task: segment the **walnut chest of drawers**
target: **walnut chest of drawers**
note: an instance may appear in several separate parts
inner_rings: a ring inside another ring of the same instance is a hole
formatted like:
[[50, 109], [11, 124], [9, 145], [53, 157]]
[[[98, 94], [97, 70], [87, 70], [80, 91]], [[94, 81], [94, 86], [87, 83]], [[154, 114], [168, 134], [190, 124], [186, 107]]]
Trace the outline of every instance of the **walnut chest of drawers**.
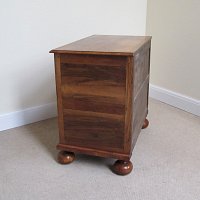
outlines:
[[148, 110], [148, 99], [149, 77], [151, 37], [147, 36], [125, 36], [103, 35], [94, 35], [50, 51], [54, 53], [57, 97], [59, 130], [59, 143], [56, 148], [60, 150], [58, 157], [58, 161], [64, 165], [73, 161], [75, 157], [75, 153], [80, 153], [97, 156], [114, 158], [118, 160], [113, 164], [113, 171], [118, 174], [124, 175], [130, 173], [132, 169], [132, 164], [130, 160], [133, 149], [141, 129], [148, 127], [148, 121], [146, 118]]

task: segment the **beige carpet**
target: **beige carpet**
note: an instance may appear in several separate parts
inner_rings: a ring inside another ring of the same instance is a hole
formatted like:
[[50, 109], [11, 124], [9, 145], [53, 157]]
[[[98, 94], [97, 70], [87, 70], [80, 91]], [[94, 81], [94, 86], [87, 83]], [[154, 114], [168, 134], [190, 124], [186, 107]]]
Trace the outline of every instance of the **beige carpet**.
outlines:
[[147, 129], [142, 130], [132, 156], [132, 161], [134, 165], [134, 169], [130, 175], [126, 176], [117, 176], [110, 171], [109, 167], [115, 160], [79, 155], [77, 155], [76, 161], [69, 165], [61, 165], [56, 162], [56, 157], [57, 151], [55, 147], [58, 141], [58, 132], [56, 119], [51, 119], [37, 123], [1, 132], [0, 133], [0, 200], [104, 200], [200, 200], [200, 118], [154, 100], [150, 100], [149, 117], [150, 125]]

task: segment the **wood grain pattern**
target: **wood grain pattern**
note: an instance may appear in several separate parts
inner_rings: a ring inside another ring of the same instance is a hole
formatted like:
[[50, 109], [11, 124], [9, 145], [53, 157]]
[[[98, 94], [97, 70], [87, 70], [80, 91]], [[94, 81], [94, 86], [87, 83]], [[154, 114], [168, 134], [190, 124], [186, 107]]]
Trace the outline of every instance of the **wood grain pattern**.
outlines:
[[124, 100], [125, 98], [125, 66], [108, 66], [72, 64], [65, 64], [67, 63], [61, 65], [62, 75], [62, 89], [63, 103], [63, 107], [69, 109], [73, 109], [89, 111], [108, 113], [124, 114], [125, 110]]
[[132, 125], [132, 137], [131, 152], [134, 147], [140, 132], [143, 124], [148, 112], [148, 102], [149, 86], [150, 56], [150, 50], [151, 44], [149, 40], [142, 48], [138, 50], [134, 57], [133, 62], [134, 71], [133, 78], [133, 107], [132, 114], [133, 112]]
[[126, 63], [127, 59], [127, 57], [126, 56], [104, 55], [93, 55], [87, 54], [89, 55], [79, 54], [60, 54], [60, 61], [63, 65], [63, 63], [80, 64], [98, 65], [111, 66], [122, 66]]
[[92, 54], [101, 55], [118, 55], [133, 56], [137, 50], [141, 48], [144, 44], [151, 40], [151, 37], [147, 36], [129, 36], [109, 35], [94, 35], [83, 39], [64, 46], [58, 48], [50, 51], [52, 53], [61, 53], [83, 54], [87, 54], [94, 55]]
[[133, 118], [132, 135], [132, 150], [134, 147], [140, 132], [145, 119], [147, 114], [148, 109], [147, 104], [148, 96], [148, 88], [149, 76], [147, 76], [145, 81], [144, 81], [142, 86], [141, 87], [135, 100], [134, 99], [133, 108]]
[[[61, 78], [62, 106], [64, 113], [64, 134], [65, 136], [64, 143], [70, 145], [77, 145], [81, 147], [100, 148], [106, 150], [114, 150], [117, 152], [123, 152], [124, 146], [124, 132], [125, 98], [126, 76], [126, 65], [127, 59], [123, 57], [118, 57], [96, 56], [96, 65], [93, 59], [89, 58], [91, 62], [86, 62], [85, 57], [76, 55], [66, 57], [61, 56]], [[120, 61], [118, 64], [115, 60]]]
[[101, 96], [96, 95], [76, 94], [66, 94], [64, 95], [63, 96], [63, 107], [67, 109], [72, 109], [76, 110], [89, 111], [105, 113], [111, 113], [115, 114], [124, 115], [125, 109], [124, 103], [122, 99], [124, 98], [118, 99], [120, 98]]
[[149, 72], [149, 55], [150, 49], [148, 49], [144, 47], [135, 55], [134, 60], [134, 92], [134, 99], [137, 95], [139, 90], [147, 76], [148, 76]]
[[66, 143], [72, 145], [76, 145], [84, 147], [98, 148], [105, 149], [109, 149], [110, 147], [118, 149], [123, 149], [123, 145], [124, 141], [123, 136], [124, 121], [124, 117], [119, 115], [107, 114], [74, 110], [64, 110], [64, 126]]
[[150, 57], [151, 37], [115, 36], [92, 36], [87, 38], [51, 51], [55, 54], [56, 80], [58, 102], [60, 141], [56, 148], [65, 151], [83, 153], [91, 155], [115, 158], [121, 160], [121, 164], [129, 161], [134, 147], [142, 127], [148, 111], [148, 96]]
[[101, 86], [106, 84], [108, 86], [125, 86], [125, 66], [104, 66], [100, 65], [76, 64], [68, 64], [66, 63], [61, 65], [62, 77], [62, 82], [65, 84], [69, 85], [73, 84], [80, 85], [98, 86], [100, 85]]

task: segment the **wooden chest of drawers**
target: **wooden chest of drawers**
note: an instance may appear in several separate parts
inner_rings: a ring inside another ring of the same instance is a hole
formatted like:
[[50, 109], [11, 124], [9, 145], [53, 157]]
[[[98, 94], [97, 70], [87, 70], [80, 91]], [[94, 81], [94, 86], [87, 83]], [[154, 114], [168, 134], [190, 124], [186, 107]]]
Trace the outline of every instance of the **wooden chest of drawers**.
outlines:
[[54, 53], [58, 110], [59, 132], [60, 141], [57, 147], [60, 151], [58, 155], [58, 161], [64, 165], [73, 161], [75, 156], [74, 152], [118, 159], [113, 166], [113, 170], [118, 174], [124, 175], [130, 173], [132, 169], [132, 164], [130, 160], [132, 152], [138, 136], [142, 128], [146, 128], [148, 124], [146, 117], [148, 110], [149, 67], [150, 65], [150, 55], [151, 37], [145, 36], [128, 36], [94, 35], [56, 49], [49, 51]]

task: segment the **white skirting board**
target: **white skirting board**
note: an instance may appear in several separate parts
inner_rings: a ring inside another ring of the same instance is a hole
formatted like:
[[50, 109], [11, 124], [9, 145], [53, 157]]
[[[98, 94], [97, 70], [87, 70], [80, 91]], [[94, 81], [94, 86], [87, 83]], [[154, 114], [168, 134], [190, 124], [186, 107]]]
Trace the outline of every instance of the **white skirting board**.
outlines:
[[[57, 116], [57, 112], [56, 103], [54, 102], [55, 103], [50, 103], [48, 104], [30, 108], [23, 110], [6, 114], [0, 115], [0, 131], [6, 130], [8, 129], [17, 127], [28, 124], [43, 120]], [[155, 86], [150, 84], [150, 89], [149, 96], [153, 98], [165, 103], [181, 109], [185, 111], [189, 112], [195, 115], [200, 116], [200, 101], [185, 96], [160, 87]]]
[[43, 120], [50, 118], [56, 117], [57, 116], [57, 112], [56, 103], [54, 102], [55, 103], [51, 103], [34, 107], [29, 108], [24, 110], [19, 111], [0, 115], [0, 131], [1, 131], [17, 127], [28, 124]]
[[200, 101], [186, 96], [180, 94], [154, 85], [150, 84], [149, 96], [155, 99], [170, 105], [183, 110], [187, 112], [191, 113], [195, 115], [200, 116]]

